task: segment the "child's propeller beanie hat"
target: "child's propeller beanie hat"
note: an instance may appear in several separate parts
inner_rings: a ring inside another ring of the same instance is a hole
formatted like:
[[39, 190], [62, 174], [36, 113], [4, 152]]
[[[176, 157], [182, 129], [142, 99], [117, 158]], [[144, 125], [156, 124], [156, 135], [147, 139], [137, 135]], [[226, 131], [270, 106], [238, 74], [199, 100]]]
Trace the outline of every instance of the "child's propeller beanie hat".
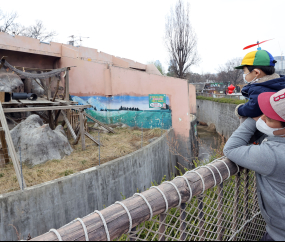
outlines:
[[243, 69], [244, 66], [272, 66], [274, 67], [276, 62], [273, 57], [268, 51], [264, 50], [256, 50], [258, 51], [254, 51], [250, 52], [244, 57], [240, 66], [235, 67], [235, 69]]

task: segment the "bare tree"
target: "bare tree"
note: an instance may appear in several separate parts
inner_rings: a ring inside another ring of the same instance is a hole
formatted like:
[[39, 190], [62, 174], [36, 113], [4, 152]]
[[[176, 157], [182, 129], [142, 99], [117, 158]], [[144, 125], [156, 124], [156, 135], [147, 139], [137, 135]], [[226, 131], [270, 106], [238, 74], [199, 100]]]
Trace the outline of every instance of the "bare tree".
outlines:
[[18, 18], [18, 14], [15, 12], [7, 13], [3, 13], [0, 9], [0, 32], [4, 32], [12, 34], [11, 33], [11, 31], [15, 24], [15, 20]]
[[38, 39], [41, 41], [50, 41], [57, 35], [55, 31], [47, 31], [42, 21], [38, 20], [36, 20], [35, 24], [30, 26], [26, 28], [25, 32], [22, 34], [25, 36], [33, 38]]
[[218, 75], [217, 80], [226, 84], [228, 84], [229, 83], [234, 85], [235, 86], [241, 83], [242, 83], [242, 71], [240, 70], [235, 69], [234, 67], [239, 66], [241, 62], [241, 59], [239, 58], [233, 58], [225, 63], [224, 65], [219, 67], [218, 70]]
[[189, 17], [189, 13], [190, 7], [188, 2], [185, 7], [184, 0], [178, 0], [173, 10], [172, 8], [169, 15], [166, 19], [165, 30], [165, 43], [169, 53], [171, 62], [171, 71], [175, 72], [176, 76], [179, 78], [185, 78], [185, 76], [190, 67], [198, 63], [199, 59], [197, 51], [197, 38], [195, 33], [191, 25]]

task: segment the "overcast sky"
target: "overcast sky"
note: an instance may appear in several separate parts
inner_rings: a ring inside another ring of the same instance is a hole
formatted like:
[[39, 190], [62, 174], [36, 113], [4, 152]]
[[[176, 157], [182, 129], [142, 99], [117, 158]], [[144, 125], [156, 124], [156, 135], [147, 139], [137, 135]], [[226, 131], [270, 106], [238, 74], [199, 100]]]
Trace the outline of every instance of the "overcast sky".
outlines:
[[[24, 25], [32, 24], [37, 19], [42, 20], [49, 30], [55, 30], [59, 35], [55, 38], [55, 42], [67, 43], [70, 35], [81, 35], [90, 39], [83, 39], [82, 45], [117, 56], [131, 59], [143, 63], [150, 61], [160, 60], [163, 65], [167, 70], [168, 56], [163, 41], [165, 17], [177, 0], [83, 0], [79, 1], [55, 0], [44, 1], [28, 0], [14, 0], [12, 1], [1, 1], [0, 8], [5, 12], [16, 11], [20, 15], [18, 22]], [[217, 68], [228, 60], [235, 57], [242, 57], [250, 51], [256, 50], [255, 47], [246, 51], [241, 50], [246, 46], [260, 41], [274, 38], [275, 39], [260, 46], [277, 57], [285, 50], [285, 34], [283, 29], [285, 1], [281, 0], [268, 1], [260, 0], [190, 0], [190, 11], [192, 25], [198, 37], [198, 49], [201, 59], [199, 66], [192, 67], [191, 71], [200, 73], [215, 72]]]

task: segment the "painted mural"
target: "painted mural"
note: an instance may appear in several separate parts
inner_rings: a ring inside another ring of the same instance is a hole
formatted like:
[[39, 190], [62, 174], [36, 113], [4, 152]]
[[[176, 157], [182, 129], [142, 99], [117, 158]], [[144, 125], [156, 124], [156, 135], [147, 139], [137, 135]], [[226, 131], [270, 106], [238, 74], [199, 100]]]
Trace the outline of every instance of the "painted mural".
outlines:
[[140, 97], [134, 96], [114, 96], [110, 97], [100, 96], [83, 96], [85, 97], [72, 96], [72, 100], [77, 102], [82, 105], [88, 104], [92, 105], [92, 108], [87, 109], [86, 112], [98, 120], [105, 123], [111, 124], [120, 122], [128, 125], [132, 127], [155, 128], [159, 128], [168, 129], [172, 126], [171, 111], [169, 108], [169, 99], [170, 98], [166, 97], [166, 109], [154, 108], [149, 108], [149, 96], [144, 96]]

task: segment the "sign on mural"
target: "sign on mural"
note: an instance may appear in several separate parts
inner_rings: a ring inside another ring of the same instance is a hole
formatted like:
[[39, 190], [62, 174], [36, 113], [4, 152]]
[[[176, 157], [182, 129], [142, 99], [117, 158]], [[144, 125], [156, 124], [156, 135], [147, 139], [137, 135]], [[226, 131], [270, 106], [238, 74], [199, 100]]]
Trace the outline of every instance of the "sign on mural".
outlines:
[[149, 108], [166, 108], [166, 95], [164, 94], [150, 94], [149, 97]]

